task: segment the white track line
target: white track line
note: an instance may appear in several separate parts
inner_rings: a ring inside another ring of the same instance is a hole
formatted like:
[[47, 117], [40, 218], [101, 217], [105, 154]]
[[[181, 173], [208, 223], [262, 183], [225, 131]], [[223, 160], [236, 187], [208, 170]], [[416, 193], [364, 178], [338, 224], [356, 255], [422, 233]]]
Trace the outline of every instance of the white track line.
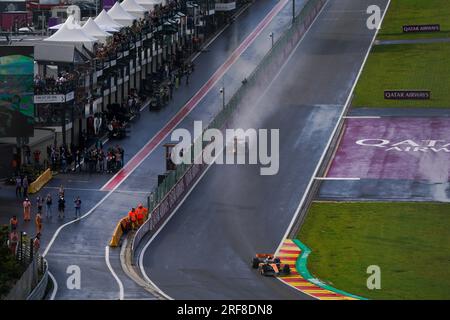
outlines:
[[341, 177], [316, 177], [313, 179], [323, 181], [357, 181], [361, 180], [361, 178]]
[[54, 300], [57, 292], [58, 290], [58, 286], [57, 282], [55, 278], [49, 270], [48, 273], [48, 274], [51, 279], [53, 282], [53, 288], [52, 293], [50, 297], [50, 300]]
[[[169, 221], [185, 201], [210, 168], [211, 164], [208, 165], [208, 166], [191, 188], [185, 196], [180, 202], [171, 214], [163, 224], [157, 231], [149, 240], [141, 251], [139, 255], [139, 266], [140, 270], [146, 281], [150, 283], [159, 293], [168, 299], [175, 300], [165, 293], [150, 279], [145, 270], [143, 266], [143, 260], [145, 253], [147, 249], [151, 243], [162, 230]], [[317, 18], [321, 13], [323, 9], [328, 2], [327, 2], [311, 24], [310, 26], [298, 43], [274, 77], [260, 96], [254, 105], [258, 105], [260, 102], [271, 88], [274, 82], [278, 79], [280, 75], [287, 65], [293, 56]], [[216, 160], [223, 152], [223, 148], [215, 158]], [[215, 164], [215, 160], [211, 162]]]
[[380, 116], [345, 116], [342, 118], [347, 119], [379, 119], [382, 117]]
[[[374, 35], [370, 45], [367, 51], [364, 59], [354, 83], [348, 97], [344, 107], [332, 133], [324, 150], [321, 157], [307, 186], [304, 192], [300, 202], [296, 211], [277, 249], [275, 254], [279, 254], [278, 253], [282, 246], [296, 220], [305, 201], [306, 197], [309, 193], [313, 182], [328, 150], [340, 124], [343, 119], [346, 108], [350, 102], [354, 91], [358, 82], [371, 51], [374, 42], [377, 36], [380, 29], [377, 29]], [[392, 0], [388, 0], [388, 3], [384, 12], [379, 26], [381, 27], [382, 23], [387, 12], [390, 4]]]
[[113, 269], [110, 263], [109, 256], [109, 246], [106, 246], [105, 249], [105, 261], [111, 273], [117, 282], [119, 287], [119, 300], [124, 300], [124, 289], [123, 285], [121, 281]]
[[[81, 191], [97, 192], [101, 192], [104, 193], [108, 191], [103, 191], [99, 189], [81, 188], [75, 188], [65, 187], [64, 190]], [[59, 187], [45, 187], [42, 189], [59, 189]]]

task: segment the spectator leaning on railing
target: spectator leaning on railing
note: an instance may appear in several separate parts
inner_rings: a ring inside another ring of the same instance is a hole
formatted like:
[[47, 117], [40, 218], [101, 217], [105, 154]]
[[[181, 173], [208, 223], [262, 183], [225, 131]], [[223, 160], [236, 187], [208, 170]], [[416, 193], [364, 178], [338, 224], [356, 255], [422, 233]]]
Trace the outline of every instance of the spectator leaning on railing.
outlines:
[[75, 88], [76, 76], [74, 73], [65, 72], [61, 72], [55, 77], [46, 77], [45, 79], [39, 75], [36, 75], [34, 79], [34, 85], [35, 94], [59, 94], [66, 93], [70, 90], [72, 90]]

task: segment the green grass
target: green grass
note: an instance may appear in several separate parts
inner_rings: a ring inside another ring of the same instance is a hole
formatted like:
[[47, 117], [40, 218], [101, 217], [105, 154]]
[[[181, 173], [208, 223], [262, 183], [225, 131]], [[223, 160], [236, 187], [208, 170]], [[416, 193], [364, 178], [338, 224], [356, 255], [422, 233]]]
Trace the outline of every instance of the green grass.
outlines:
[[[450, 43], [434, 43], [432, 44], [411, 44], [374, 46], [357, 85], [353, 102], [353, 107], [419, 107], [450, 108]], [[432, 90], [431, 100], [384, 100], [384, 90]]]
[[[301, 241], [311, 248], [312, 252], [308, 260], [309, 271], [315, 276], [339, 289], [371, 299], [450, 299], [450, 205], [434, 203], [314, 203], [298, 236]], [[365, 284], [369, 275], [365, 272], [370, 265], [378, 265], [381, 269], [381, 290], [369, 290]]]
[[[377, 39], [384, 40], [410, 39], [429, 38], [446, 38], [450, 37], [450, 5], [448, 0], [392, 0], [388, 11], [383, 22], [382, 28]], [[441, 24], [441, 32], [429, 33], [403, 33], [402, 27], [405, 25], [417, 25], [420, 24]]]

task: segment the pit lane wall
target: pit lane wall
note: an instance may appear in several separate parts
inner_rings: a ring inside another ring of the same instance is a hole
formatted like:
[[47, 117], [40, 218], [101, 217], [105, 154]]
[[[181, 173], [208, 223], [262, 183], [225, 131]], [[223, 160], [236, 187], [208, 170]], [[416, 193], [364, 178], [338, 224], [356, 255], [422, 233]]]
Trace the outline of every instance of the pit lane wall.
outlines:
[[[255, 98], [260, 96], [261, 92], [261, 88], [269, 85], [273, 77], [285, 62], [323, 7], [328, 0], [309, 0], [296, 17], [290, 29], [286, 30], [247, 79], [247, 82], [240, 87], [232, 97], [226, 106], [218, 113], [214, 119], [205, 130], [214, 128], [222, 130], [227, 127], [227, 122], [234, 111], [238, 106], [255, 101]], [[131, 247], [133, 260], [135, 264], [137, 249], [144, 238], [149, 238], [155, 234], [186, 195], [206, 168], [208, 166], [204, 164], [182, 165], [177, 166], [165, 179], [163, 183], [152, 192], [148, 198], [148, 206], [150, 214], [148, 219], [138, 230], [133, 238]]]

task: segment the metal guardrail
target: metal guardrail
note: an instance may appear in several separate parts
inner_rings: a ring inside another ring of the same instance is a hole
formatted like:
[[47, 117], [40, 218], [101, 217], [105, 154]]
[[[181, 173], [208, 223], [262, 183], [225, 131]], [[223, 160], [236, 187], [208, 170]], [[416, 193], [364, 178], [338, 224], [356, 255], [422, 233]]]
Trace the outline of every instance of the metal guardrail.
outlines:
[[39, 282], [35, 287], [32, 292], [28, 295], [27, 300], [41, 300], [43, 299], [45, 295], [48, 282], [49, 275], [48, 274], [48, 264], [46, 260], [42, 258], [43, 268], [43, 274]]
[[[204, 131], [212, 128], [221, 129], [226, 126], [227, 121], [239, 105], [245, 104], [246, 101], [254, 101], [254, 98], [260, 95], [260, 88], [269, 84], [277, 70], [283, 65], [286, 59], [309, 27], [327, 0], [309, 0], [302, 9], [297, 16], [291, 27], [280, 37], [247, 79], [247, 83], [241, 86], [235, 93], [224, 108], [216, 115], [212, 121]], [[193, 183], [207, 165], [199, 164], [189, 165], [183, 164], [176, 166], [176, 170], [171, 171], [164, 180], [148, 197], [148, 207], [150, 214], [149, 219], [139, 228], [134, 237], [131, 247], [134, 263], [135, 252], [140, 243], [145, 236], [154, 234], [167, 218], [171, 210], [175, 207], [188, 191]], [[192, 158], [196, 157], [195, 152], [191, 152]]]
[[48, 280], [48, 271], [47, 262], [40, 256], [36, 256], [38, 257], [31, 258], [31, 261], [20, 278], [11, 289], [7, 295], [6, 294], [5, 300], [41, 300], [44, 296]]

